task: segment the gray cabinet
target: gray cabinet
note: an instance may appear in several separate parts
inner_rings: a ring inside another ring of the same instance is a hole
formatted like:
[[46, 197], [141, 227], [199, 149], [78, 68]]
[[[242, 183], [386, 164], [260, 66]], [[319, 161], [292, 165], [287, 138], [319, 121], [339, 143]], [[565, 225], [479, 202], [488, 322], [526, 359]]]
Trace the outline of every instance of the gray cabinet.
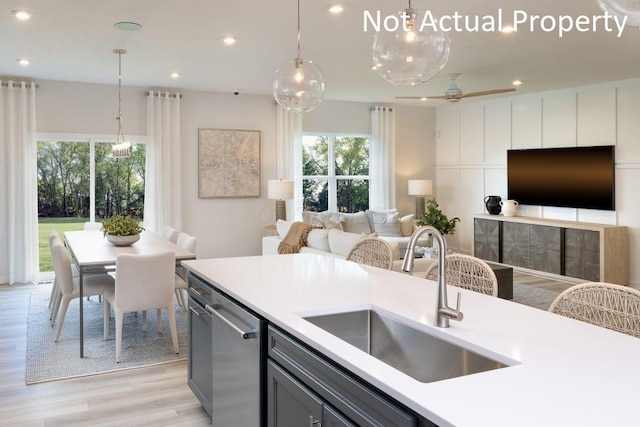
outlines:
[[590, 281], [599, 281], [600, 238], [598, 231], [584, 230], [577, 230], [567, 229], [565, 232], [565, 274], [572, 277], [581, 278]]
[[627, 227], [611, 225], [522, 217], [507, 217], [495, 215], [477, 215], [474, 219], [474, 255], [479, 258], [546, 273], [582, 279], [589, 281], [602, 281], [624, 285], [628, 285], [629, 263]]
[[485, 260], [498, 262], [500, 258], [500, 235], [501, 231], [500, 222], [483, 219], [475, 219], [474, 226], [474, 250], [475, 256]]
[[561, 274], [561, 229], [556, 227], [508, 222], [503, 224], [502, 253], [503, 253], [502, 262], [507, 264], [550, 273]]
[[[402, 427], [416, 426], [423, 427], [435, 425], [434, 424], [396, 403], [386, 396], [350, 373], [311, 349], [287, 333], [269, 325], [267, 333], [268, 351], [268, 391], [267, 404], [268, 426], [273, 427], [305, 426], [310, 425], [310, 414], [316, 422], [316, 417], [321, 411], [323, 426]], [[285, 407], [285, 403], [294, 408], [290, 413]]]
[[269, 359], [267, 366], [267, 398], [269, 403], [267, 425], [269, 427], [286, 426], [317, 426], [354, 427], [356, 426], [347, 420], [312, 391], [275, 363]]

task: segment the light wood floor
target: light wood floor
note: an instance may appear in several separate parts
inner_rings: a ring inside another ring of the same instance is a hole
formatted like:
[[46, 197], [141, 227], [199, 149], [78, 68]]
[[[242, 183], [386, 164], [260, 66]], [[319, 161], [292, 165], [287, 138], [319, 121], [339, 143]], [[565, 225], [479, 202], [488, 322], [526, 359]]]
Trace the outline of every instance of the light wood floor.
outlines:
[[25, 367], [26, 335], [29, 293], [36, 285], [18, 285], [14, 286], [0, 285], [0, 426], [9, 426], [199, 426], [210, 425], [211, 421], [187, 385], [187, 361], [73, 379], [30, 385], [25, 385]]
[[[135, 426], [202, 426], [211, 424], [209, 418], [187, 386], [187, 365], [186, 361], [67, 380], [63, 380], [25, 386], [25, 360], [28, 305], [30, 290], [39, 285], [0, 285], [0, 426], [7, 426]], [[565, 283], [515, 272], [513, 281], [559, 292], [572, 285]]]

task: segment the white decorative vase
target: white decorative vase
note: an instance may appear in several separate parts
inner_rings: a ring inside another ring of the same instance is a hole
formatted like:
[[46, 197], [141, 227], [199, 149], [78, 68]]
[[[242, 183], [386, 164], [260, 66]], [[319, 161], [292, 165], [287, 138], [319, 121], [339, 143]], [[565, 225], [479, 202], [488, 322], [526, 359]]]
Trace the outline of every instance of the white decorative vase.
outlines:
[[130, 246], [136, 242], [140, 239], [140, 234], [131, 235], [125, 236], [120, 236], [107, 234], [106, 236], [108, 241], [112, 244], [116, 246]]
[[502, 212], [504, 216], [515, 216], [517, 206], [519, 205], [517, 201], [513, 200], [507, 200], [505, 201], [501, 201], [500, 204], [502, 207]]

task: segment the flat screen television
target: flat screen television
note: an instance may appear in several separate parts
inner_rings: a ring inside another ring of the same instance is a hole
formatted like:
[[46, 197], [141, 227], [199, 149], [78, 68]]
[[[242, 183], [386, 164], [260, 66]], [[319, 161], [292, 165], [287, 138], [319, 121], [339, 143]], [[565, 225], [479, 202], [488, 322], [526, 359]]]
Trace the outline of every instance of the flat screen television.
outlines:
[[592, 146], [588, 147], [573, 147], [507, 150], [508, 199], [516, 200], [519, 204], [606, 210], [615, 210], [615, 165], [614, 146]]

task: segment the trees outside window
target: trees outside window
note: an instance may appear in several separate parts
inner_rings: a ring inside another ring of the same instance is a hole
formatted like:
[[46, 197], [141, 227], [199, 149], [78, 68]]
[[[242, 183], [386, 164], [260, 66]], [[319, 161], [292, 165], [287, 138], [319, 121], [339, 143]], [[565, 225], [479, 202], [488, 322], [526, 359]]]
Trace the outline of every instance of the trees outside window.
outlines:
[[39, 222], [39, 260], [41, 272], [48, 272], [53, 270], [48, 241], [49, 234], [55, 229], [61, 236], [65, 231], [82, 230], [85, 221], [98, 221], [115, 214], [127, 214], [142, 220], [144, 208], [144, 186], [146, 147], [144, 144], [133, 144], [131, 155], [123, 159], [116, 159], [111, 156], [112, 143], [87, 140], [82, 141], [58, 140], [53, 139], [38, 141], [37, 162], [38, 208]]
[[328, 210], [342, 212], [354, 212], [367, 210], [369, 206], [369, 136], [345, 136], [326, 134], [324, 135], [304, 135], [302, 139], [303, 185], [303, 210], [322, 211]]
[[[146, 148], [144, 144], [133, 144], [131, 156], [121, 159], [111, 157], [112, 143], [106, 143], [65, 141], [39, 141], [37, 159], [38, 181], [38, 211], [40, 217], [59, 217], [102, 218], [118, 214], [124, 214], [142, 218], [144, 205], [144, 175]], [[95, 209], [92, 213], [91, 194], [95, 194], [94, 201]], [[92, 162], [95, 166], [93, 177], [90, 166]]]

